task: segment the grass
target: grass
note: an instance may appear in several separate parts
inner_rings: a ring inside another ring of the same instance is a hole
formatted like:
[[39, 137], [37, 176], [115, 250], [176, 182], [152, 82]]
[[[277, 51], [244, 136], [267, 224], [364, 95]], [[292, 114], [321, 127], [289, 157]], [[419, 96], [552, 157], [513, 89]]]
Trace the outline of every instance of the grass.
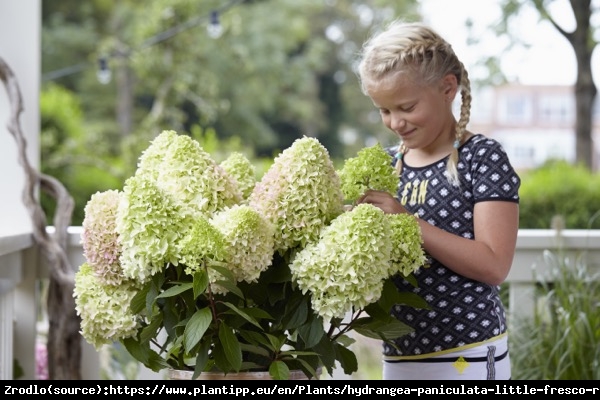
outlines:
[[546, 251], [544, 255], [546, 263], [552, 267], [549, 276], [537, 277], [540, 282], [537, 289], [537, 307], [532, 318], [515, 320], [509, 337], [513, 379], [522, 380], [600, 380], [600, 277], [597, 271], [593, 273], [590, 266], [583, 256], [570, 258], [563, 254]]

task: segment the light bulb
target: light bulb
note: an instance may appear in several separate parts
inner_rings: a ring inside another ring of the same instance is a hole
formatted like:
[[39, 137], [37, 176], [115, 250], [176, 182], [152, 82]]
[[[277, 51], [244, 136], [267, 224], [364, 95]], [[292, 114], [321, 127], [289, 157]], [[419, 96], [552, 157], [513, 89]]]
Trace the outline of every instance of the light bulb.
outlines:
[[102, 84], [108, 84], [111, 80], [111, 78], [112, 74], [110, 68], [108, 66], [108, 60], [104, 57], [102, 57], [98, 59], [99, 67], [97, 71], [97, 77], [98, 81]]
[[207, 27], [207, 32], [210, 37], [214, 39], [220, 37], [223, 31], [222, 25], [220, 24], [218, 11], [212, 11], [210, 15], [210, 22], [208, 26]]

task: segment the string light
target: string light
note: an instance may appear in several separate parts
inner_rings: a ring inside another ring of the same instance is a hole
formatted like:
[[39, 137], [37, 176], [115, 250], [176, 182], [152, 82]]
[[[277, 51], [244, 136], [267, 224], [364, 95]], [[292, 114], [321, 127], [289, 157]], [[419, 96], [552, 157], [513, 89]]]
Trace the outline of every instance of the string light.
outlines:
[[98, 81], [102, 84], [108, 84], [111, 80], [112, 73], [108, 65], [108, 61], [106, 57], [102, 57], [98, 59], [98, 64], [97, 77]]
[[214, 39], [220, 37], [223, 32], [223, 28], [219, 20], [219, 15], [218, 11], [213, 10], [210, 14], [210, 22], [207, 27], [207, 32], [210, 37]]

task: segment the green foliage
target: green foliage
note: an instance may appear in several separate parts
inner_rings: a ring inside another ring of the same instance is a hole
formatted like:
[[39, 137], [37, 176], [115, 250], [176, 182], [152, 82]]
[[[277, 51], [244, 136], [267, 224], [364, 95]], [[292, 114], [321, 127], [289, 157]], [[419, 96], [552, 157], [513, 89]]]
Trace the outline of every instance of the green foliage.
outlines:
[[533, 317], [522, 317], [514, 321], [510, 335], [513, 379], [524, 380], [600, 380], [600, 307], [600, 275], [592, 270], [593, 264], [582, 254], [570, 257], [561, 251], [554, 252], [545, 251], [544, 263], [551, 267], [548, 276], [538, 276], [540, 283], [537, 294], [538, 304]]
[[549, 161], [540, 167], [522, 174], [522, 185], [520, 191], [520, 229], [547, 229], [553, 227], [552, 222], [557, 216], [565, 222], [562, 228], [577, 229], [600, 228], [600, 219], [593, 216], [600, 211], [600, 175], [591, 173], [587, 168], [577, 165], [572, 165], [565, 161]]
[[[84, 131], [84, 125], [82, 111], [78, 100], [75, 94], [58, 85], [52, 84], [46, 84], [40, 96], [41, 132], [40, 139], [42, 172], [58, 179], [67, 189], [75, 201], [75, 206], [71, 225], [77, 226], [82, 224], [84, 214], [83, 210], [88, 198], [97, 191], [120, 187], [121, 181], [119, 164], [118, 160], [111, 160], [101, 139], [96, 143], [93, 136]], [[42, 192], [41, 197], [42, 206], [48, 216], [47, 223], [51, 225], [55, 206], [54, 200]]]
[[[288, 379], [290, 370], [302, 370], [310, 377], [316, 377], [320, 368], [324, 367], [331, 372], [339, 362], [347, 375], [358, 370], [356, 355], [345, 347], [355, 341], [346, 334], [353, 331], [370, 338], [382, 339], [399, 337], [411, 332], [412, 328], [392, 317], [386, 311], [390, 302], [412, 304], [418, 307], [428, 306], [419, 298], [406, 300], [390, 281], [386, 284], [380, 301], [346, 319], [334, 318], [326, 331], [322, 319], [311, 308], [310, 298], [295, 286], [285, 255], [274, 258], [274, 265], [260, 275], [258, 282], [249, 284], [245, 282], [237, 283], [238, 290], [232, 290], [225, 295], [215, 293], [208, 282], [207, 275], [212, 266], [207, 264], [206, 269], [192, 276], [184, 273], [185, 265], [173, 266], [168, 276], [158, 275], [153, 277], [132, 301], [132, 312], [146, 314], [146, 320], [140, 328], [136, 337], [122, 340], [129, 353], [155, 372], [167, 367], [182, 370], [195, 370], [196, 375], [204, 371], [234, 372], [256, 370], [269, 370], [275, 379]], [[236, 287], [235, 279], [230, 275], [224, 275], [218, 284], [228, 287]], [[158, 295], [161, 287], [171, 288]], [[162, 326], [166, 330], [164, 335], [158, 334]]]

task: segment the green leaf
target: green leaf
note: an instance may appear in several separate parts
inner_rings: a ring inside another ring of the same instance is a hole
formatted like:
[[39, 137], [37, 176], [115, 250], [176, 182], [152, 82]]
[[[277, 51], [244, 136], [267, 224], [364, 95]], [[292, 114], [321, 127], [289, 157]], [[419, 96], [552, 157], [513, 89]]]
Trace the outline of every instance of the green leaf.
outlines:
[[236, 313], [245, 319], [249, 322], [261, 329], [262, 329], [261, 325], [251, 316], [249, 315], [245, 312], [238, 308], [234, 305], [233, 304], [228, 302], [226, 302], [222, 303], [228, 307], [228, 308]]
[[256, 344], [257, 345], [261, 345], [273, 351], [279, 349], [274, 347], [271, 342], [266, 336], [266, 334], [252, 331], [242, 330], [240, 334], [247, 342]]
[[208, 275], [205, 270], [201, 270], [193, 274], [193, 288], [194, 298], [198, 298], [201, 294], [205, 292], [207, 288], [209, 283], [209, 279]]
[[266, 348], [257, 345], [253, 345], [244, 343], [240, 343], [240, 348], [241, 348], [243, 352], [247, 352], [255, 354], [262, 356], [266, 358], [269, 358], [271, 354]]
[[305, 346], [310, 348], [318, 343], [325, 334], [322, 318], [315, 317], [310, 320], [310, 323], [304, 324], [298, 328], [298, 333], [305, 343]]
[[344, 371], [345, 374], [352, 374], [358, 370], [358, 363], [357, 358], [354, 352], [347, 348], [343, 346], [336, 343], [335, 348], [336, 353], [336, 357]]
[[169, 366], [157, 352], [150, 348], [149, 343], [141, 343], [134, 338], [125, 338], [120, 341], [131, 356], [155, 372], [157, 372], [164, 368], [168, 368]]
[[225, 280], [229, 280], [231, 282], [235, 283], [236, 279], [232, 272], [227, 268], [225, 266], [217, 265], [213, 263], [212, 263], [208, 265], [208, 269], [209, 267], [217, 272], [225, 278]]
[[183, 283], [175, 286], [173, 286], [169, 288], [157, 296], [157, 298], [166, 298], [176, 296], [188, 290], [193, 288], [193, 284], [191, 283]]
[[215, 283], [221, 286], [227, 290], [229, 292], [230, 292], [243, 299], [245, 298], [244, 294], [240, 289], [236, 283], [228, 280], [219, 280], [215, 282]]
[[186, 325], [184, 333], [184, 340], [186, 353], [189, 353], [196, 344], [200, 341], [210, 325], [212, 321], [212, 311], [207, 307], [195, 312]]
[[387, 340], [392, 340], [406, 335], [414, 331], [413, 328], [401, 321], [395, 318], [390, 318], [387, 323], [379, 321], [375, 322], [371, 325], [357, 326], [354, 328], [355, 332], [367, 337], [376, 339]]
[[282, 361], [275, 361], [270, 364], [269, 368], [269, 372], [272, 378], [276, 380], [288, 380], [290, 375], [290, 371], [288, 366]]
[[211, 346], [211, 341], [206, 341], [202, 342], [198, 351], [195, 362], [194, 369], [193, 379], [196, 379], [202, 371], [204, 371], [209, 359], [209, 353]]
[[241, 349], [240, 344], [234, 333], [230, 327], [229, 327], [223, 322], [219, 327], [219, 331], [218, 335], [219, 337], [220, 343], [224, 351], [226, 358], [232, 367], [235, 371], [239, 371], [241, 367], [242, 361], [242, 353]]
[[286, 304], [285, 311], [282, 316], [282, 327], [285, 329], [294, 329], [304, 324], [308, 318], [310, 306], [310, 300], [308, 296], [304, 296], [297, 292], [294, 292], [295, 296]]
[[131, 301], [130, 305], [132, 313], [137, 314], [141, 312], [146, 306], [146, 298], [150, 289], [150, 284], [146, 284], [139, 292], [137, 292], [134, 296]]
[[141, 343], [149, 343], [152, 339], [156, 338], [157, 334], [161, 327], [163, 321], [162, 314], [158, 314], [151, 319], [149, 325], [143, 328], [140, 334], [140, 339]]

